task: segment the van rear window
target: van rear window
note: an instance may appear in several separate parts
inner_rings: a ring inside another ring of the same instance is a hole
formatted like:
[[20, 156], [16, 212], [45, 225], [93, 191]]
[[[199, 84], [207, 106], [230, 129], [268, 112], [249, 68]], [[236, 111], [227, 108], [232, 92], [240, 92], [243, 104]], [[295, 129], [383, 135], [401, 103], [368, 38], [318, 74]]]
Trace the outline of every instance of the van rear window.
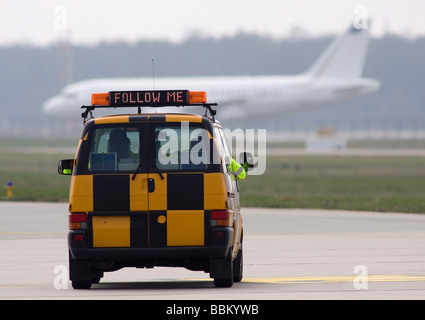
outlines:
[[202, 127], [189, 125], [189, 122], [183, 122], [178, 124], [157, 124], [153, 130], [155, 138], [154, 141], [155, 163], [157, 168], [161, 171], [206, 171], [210, 162], [210, 142], [209, 135], [206, 129]]
[[205, 127], [200, 123], [180, 122], [176, 123], [160, 122], [162, 123], [140, 124], [135, 125], [131, 124], [104, 125], [94, 127], [89, 135], [89, 146], [85, 166], [88, 172], [147, 172], [148, 168], [150, 172], [207, 171], [210, 167], [212, 157], [210, 153], [210, 135]]
[[93, 172], [104, 171], [132, 171], [136, 170], [139, 164], [140, 136], [138, 128], [108, 127], [106, 128], [96, 128], [93, 133], [90, 145], [88, 164], [88, 170]]

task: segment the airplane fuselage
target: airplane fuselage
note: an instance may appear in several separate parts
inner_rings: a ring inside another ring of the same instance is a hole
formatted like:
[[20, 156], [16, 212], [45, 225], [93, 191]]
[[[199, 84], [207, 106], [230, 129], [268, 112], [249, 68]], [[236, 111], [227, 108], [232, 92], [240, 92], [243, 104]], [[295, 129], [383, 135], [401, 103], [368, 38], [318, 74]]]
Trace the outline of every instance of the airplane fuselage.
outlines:
[[[362, 71], [366, 55], [368, 40], [368, 34], [367, 29], [357, 29], [351, 26], [348, 31], [335, 39], [330, 44], [306, 72], [291, 76], [272, 75], [262, 76], [231, 76], [197, 77], [137, 78], [120, 78], [96, 79], [77, 82], [66, 87], [57, 95], [47, 100], [43, 105], [43, 109], [46, 114], [68, 119], [80, 117], [78, 110], [82, 105], [91, 105], [91, 94], [113, 91], [146, 90], [181, 90], [206, 91], [208, 103], [218, 103], [219, 115], [220, 119], [234, 119], [270, 117], [276, 118], [295, 111], [327, 105], [373, 92], [379, 89], [379, 81], [373, 79], [361, 78]], [[195, 112], [190, 108], [174, 108], [176, 112]], [[146, 113], [154, 110], [145, 109]], [[171, 112], [174, 110], [164, 110], [164, 112]], [[120, 114], [125, 111], [119, 110]]]
[[[199, 77], [159, 78], [155, 80], [148, 78], [128, 78], [98, 79], [78, 82], [67, 87], [58, 95], [52, 97], [45, 102], [43, 108], [46, 114], [59, 117], [68, 117], [79, 116], [77, 111], [80, 106], [91, 104], [91, 93], [121, 90], [149, 90], [182, 89], [206, 91], [208, 102], [218, 102], [221, 118], [233, 117], [237, 116], [238, 118], [269, 116], [273, 114], [286, 113], [302, 108], [307, 108], [339, 101], [378, 90], [379, 84], [375, 80], [362, 78], [350, 80], [331, 79], [317, 80], [301, 75], [292, 77], [282, 76], [241, 76], [219, 77]], [[191, 112], [193, 111], [175, 108], [175, 112]]]

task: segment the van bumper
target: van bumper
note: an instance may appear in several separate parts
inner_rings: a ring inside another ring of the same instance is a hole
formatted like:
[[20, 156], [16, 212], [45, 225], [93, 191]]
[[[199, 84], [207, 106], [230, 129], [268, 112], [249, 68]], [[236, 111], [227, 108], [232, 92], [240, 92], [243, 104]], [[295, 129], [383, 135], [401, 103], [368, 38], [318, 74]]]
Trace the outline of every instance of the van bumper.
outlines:
[[103, 260], [124, 261], [147, 260], [163, 259], [186, 258], [219, 258], [226, 257], [233, 244], [233, 235], [234, 233], [233, 228], [220, 227], [222, 228], [214, 228], [213, 235], [215, 231], [220, 232], [220, 238], [211, 238], [210, 244], [203, 246], [179, 246], [157, 247], [114, 247], [100, 248], [88, 247], [86, 242], [76, 241], [74, 235], [82, 232], [71, 230], [68, 234], [68, 246], [73, 259], [78, 260]]

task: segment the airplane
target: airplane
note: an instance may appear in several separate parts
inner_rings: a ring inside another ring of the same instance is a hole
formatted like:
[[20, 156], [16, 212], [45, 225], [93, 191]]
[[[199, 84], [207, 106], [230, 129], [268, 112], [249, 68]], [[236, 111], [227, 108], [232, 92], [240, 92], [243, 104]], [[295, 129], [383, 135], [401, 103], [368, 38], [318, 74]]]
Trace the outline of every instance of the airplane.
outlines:
[[[298, 75], [284, 76], [279, 75], [245, 76], [173, 77], [154, 78], [150, 77], [140, 78], [103, 78], [79, 81], [64, 87], [60, 93], [46, 100], [43, 104], [42, 108], [45, 114], [65, 119], [79, 118], [81, 113], [81, 106], [91, 104], [91, 94], [112, 91], [127, 90], [137, 90], [186, 89], [194, 91], [206, 91], [208, 102], [217, 102], [220, 122], [224, 119], [242, 120], [243, 118], [256, 119], [271, 117], [275, 118], [301, 110], [312, 109], [357, 97], [377, 91], [380, 87], [380, 83], [377, 79], [363, 78], [362, 74], [367, 51], [369, 37], [367, 29], [358, 29], [351, 27], [347, 32], [337, 37], [330, 44], [308, 70]], [[181, 108], [169, 108], [165, 112], [171, 112], [184, 113], [188, 111]], [[145, 112], [164, 112], [147, 108]]]

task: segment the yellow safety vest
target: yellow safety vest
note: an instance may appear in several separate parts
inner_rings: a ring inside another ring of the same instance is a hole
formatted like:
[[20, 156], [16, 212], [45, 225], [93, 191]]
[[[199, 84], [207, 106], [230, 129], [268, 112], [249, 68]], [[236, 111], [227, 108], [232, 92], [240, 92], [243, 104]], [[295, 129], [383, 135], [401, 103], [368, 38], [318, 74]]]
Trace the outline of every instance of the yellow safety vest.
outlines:
[[229, 164], [228, 169], [232, 176], [233, 176], [237, 179], [245, 179], [246, 175], [246, 173], [242, 165], [238, 164], [234, 159], [231, 159], [231, 163]]

